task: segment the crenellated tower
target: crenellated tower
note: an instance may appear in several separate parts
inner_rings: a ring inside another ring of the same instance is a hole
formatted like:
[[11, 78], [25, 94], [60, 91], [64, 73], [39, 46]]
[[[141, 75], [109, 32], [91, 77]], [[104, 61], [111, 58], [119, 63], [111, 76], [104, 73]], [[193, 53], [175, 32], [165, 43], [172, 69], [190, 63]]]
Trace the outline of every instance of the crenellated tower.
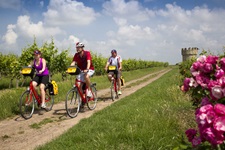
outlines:
[[181, 50], [182, 56], [182, 60], [185, 61], [192, 58], [196, 58], [198, 53], [198, 48], [196, 47], [189, 48], [191, 47], [187, 48], [189, 49], [185, 48], [182, 48]]

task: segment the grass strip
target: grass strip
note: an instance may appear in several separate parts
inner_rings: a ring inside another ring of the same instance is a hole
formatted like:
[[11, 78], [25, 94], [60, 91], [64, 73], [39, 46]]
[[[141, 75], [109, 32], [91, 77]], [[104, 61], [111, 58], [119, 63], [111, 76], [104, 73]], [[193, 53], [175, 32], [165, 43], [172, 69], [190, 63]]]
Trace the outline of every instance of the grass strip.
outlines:
[[172, 149], [180, 144], [180, 138], [184, 135], [184, 131], [194, 123], [191, 103], [189, 102], [187, 97], [180, 91], [177, 79], [178, 77], [178, 69], [174, 69], [159, 79], [153, 82], [147, 86], [113, 104], [110, 106], [96, 113], [91, 117], [86, 119], [82, 119], [78, 124], [73, 127], [64, 134], [47, 144], [36, 149], [40, 150], [49, 149], [49, 150], [60, 149], [105, 149], [109, 150], [122, 149], [131, 150], [147, 149], [151, 150], [160, 149]]
[[42, 122], [31, 124], [30, 127], [34, 129], [38, 129], [42, 127], [42, 126], [52, 122], [54, 121], [50, 118], [46, 118], [41, 121]]

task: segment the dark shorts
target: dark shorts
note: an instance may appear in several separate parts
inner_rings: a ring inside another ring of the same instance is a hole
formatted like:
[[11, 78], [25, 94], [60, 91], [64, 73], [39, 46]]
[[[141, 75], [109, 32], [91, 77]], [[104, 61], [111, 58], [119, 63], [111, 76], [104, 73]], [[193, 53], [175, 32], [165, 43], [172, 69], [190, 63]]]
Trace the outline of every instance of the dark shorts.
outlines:
[[109, 75], [112, 75], [117, 74], [117, 78], [120, 78], [121, 76], [121, 71], [117, 71], [115, 72], [108, 72]]
[[42, 83], [42, 84], [47, 85], [47, 84], [49, 81], [49, 75], [43, 76], [37, 76], [37, 75], [33, 78], [33, 82], [34, 81], [38, 83], [38, 85]]

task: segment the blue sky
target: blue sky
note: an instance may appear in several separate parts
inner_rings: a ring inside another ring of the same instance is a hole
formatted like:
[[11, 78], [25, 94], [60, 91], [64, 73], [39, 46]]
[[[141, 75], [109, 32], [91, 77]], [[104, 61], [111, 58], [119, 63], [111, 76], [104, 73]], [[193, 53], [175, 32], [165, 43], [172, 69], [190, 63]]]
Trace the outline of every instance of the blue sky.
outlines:
[[202, 49], [209, 50], [215, 53], [222, 53], [225, 39], [225, 0], [87, 0], [83, 1], [79, 0], [0, 0], [0, 52], [7, 54], [10, 53], [21, 54], [21, 50], [29, 44], [32, 44], [34, 35], [40, 47], [43, 42], [50, 41], [52, 36], [59, 51], [70, 48], [70, 55], [75, 53], [74, 42], [81, 41], [86, 45], [86, 49], [102, 54], [104, 56], [110, 56], [110, 49], [117, 49], [120, 55], [124, 58], [133, 58], [167, 62], [174, 64], [182, 60], [181, 53], [181, 48], [198, 47], [201, 51]]

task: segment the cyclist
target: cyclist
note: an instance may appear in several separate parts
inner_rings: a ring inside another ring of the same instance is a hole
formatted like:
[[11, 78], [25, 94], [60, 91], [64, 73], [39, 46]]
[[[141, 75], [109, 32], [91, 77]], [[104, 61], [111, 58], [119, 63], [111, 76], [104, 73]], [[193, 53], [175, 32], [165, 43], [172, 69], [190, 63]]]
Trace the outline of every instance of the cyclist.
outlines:
[[33, 78], [32, 83], [36, 90], [36, 88], [39, 84], [40, 85], [39, 88], [40, 86], [41, 99], [42, 101], [41, 108], [46, 109], [45, 100], [45, 90], [44, 90], [46, 85], [48, 84], [49, 80], [49, 71], [46, 65], [46, 61], [45, 59], [41, 57], [41, 51], [37, 50], [35, 50], [34, 53], [34, 60], [32, 61], [31, 62], [29, 66], [33, 66], [35, 68], [36, 72], [36, 76]]
[[[87, 87], [88, 87], [87, 94], [88, 97], [91, 97], [92, 95], [90, 88], [91, 82], [90, 83], [90, 78], [94, 73], [94, 67], [92, 63], [92, 59], [90, 51], [84, 50], [84, 44], [80, 42], [77, 42], [76, 45], [77, 54], [76, 52], [73, 58], [73, 62], [72, 60], [71, 66], [73, 66], [77, 65], [82, 71], [77, 77], [77, 79], [83, 82], [85, 82]], [[86, 104], [84, 103], [86, 102], [82, 102], [82, 105]], [[82, 86], [83, 85], [79, 85], [81, 89]]]
[[[120, 81], [122, 66], [122, 59], [118, 54], [117, 56], [117, 52], [114, 48], [112, 51], [111, 49], [111, 55], [108, 60], [105, 67], [106, 72], [108, 70], [108, 66], [110, 65], [114, 65], [118, 68], [117, 73], [118, 90], [118, 92], [119, 96], [120, 95], [122, 94], [121, 89], [121, 81]], [[109, 72], [108, 74], [108, 78], [111, 83], [112, 74], [113, 76], [114, 72]]]

